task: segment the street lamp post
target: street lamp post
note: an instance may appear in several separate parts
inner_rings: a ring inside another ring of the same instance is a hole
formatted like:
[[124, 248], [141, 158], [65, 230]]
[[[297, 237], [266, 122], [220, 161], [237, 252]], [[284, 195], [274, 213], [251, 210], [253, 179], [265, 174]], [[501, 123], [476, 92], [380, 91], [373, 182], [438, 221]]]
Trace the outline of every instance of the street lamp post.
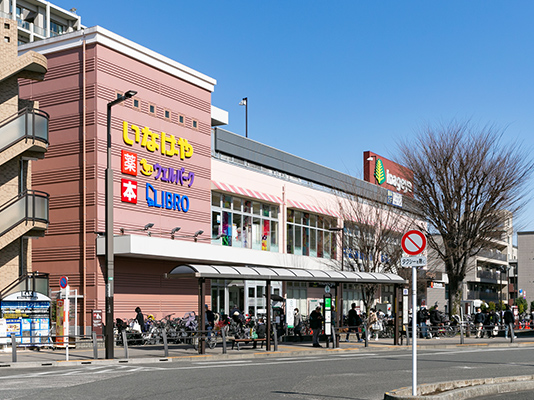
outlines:
[[[375, 170], [376, 168], [376, 156], [372, 155], [367, 158], [367, 161], [373, 161], [374, 159], [375, 163]], [[379, 184], [378, 183], [377, 179], [374, 172], [373, 175], [375, 178], [375, 184]]]
[[114, 359], [114, 344], [113, 329], [114, 321], [113, 317], [114, 311], [114, 301], [113, 297], [114, 291], [114, 262], [113, 231], [113, 171], [111, 165], [111, 110], [113, 106], [120, 103], [129, 98], [135, 96], [138, 92], [130, 90], [123, 95], [119, 95], [116, 99], [107, 104], [107, 165], [105, 177], [105, 262], [105, 277], [106, 293], [105, 304], [106, 308], [105, 327], [105, 341], [106, 359]]
[[242, 101], [238, 104], [242, 106], [244, 105], [245, 107], [245, 122], [246, 134], [246, 138], [248, 138], [248, 98], [246, 97], [242, 99]]

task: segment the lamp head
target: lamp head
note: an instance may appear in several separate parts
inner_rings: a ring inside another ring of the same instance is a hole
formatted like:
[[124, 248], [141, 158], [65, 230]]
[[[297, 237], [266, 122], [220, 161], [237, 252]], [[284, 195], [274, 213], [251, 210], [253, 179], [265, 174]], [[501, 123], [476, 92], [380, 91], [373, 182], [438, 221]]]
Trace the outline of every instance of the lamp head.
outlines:
[[145, 225], [144, 230], [147, 230], [153, 227], [154, 225], [154, 223], [149, 223]]
[[138, 91], [130, 90], [128, 91], [124, 94], [124, 98], [127, 99], [132, 97], [136, 95]]

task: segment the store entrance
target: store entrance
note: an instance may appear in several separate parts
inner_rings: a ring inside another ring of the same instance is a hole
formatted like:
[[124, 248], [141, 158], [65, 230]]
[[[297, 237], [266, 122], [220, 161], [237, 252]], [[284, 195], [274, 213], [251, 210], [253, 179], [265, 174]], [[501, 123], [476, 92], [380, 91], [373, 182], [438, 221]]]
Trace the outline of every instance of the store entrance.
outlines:
[[227, 312], [236, 306], [243, 312], [246, 312], [245, 308], [244, 289], [244, 281], [231, 281], [228, 286], [229, 299], [228, 308]]

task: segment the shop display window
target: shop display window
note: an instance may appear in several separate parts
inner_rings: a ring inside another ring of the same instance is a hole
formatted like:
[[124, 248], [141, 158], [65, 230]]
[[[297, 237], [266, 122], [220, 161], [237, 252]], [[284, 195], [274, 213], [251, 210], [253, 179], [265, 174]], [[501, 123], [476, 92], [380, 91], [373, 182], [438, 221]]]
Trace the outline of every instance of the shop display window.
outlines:
[[258, 250], [275, 252], [279, 252], [278, 239], [278, 206], [245, 199], [235, 196], [213, 192], [212, 195], [212, 237], [223, 235], [220, 239], [212, 240], [212, 243], [225, 245], [234, 247], [254, 249]]

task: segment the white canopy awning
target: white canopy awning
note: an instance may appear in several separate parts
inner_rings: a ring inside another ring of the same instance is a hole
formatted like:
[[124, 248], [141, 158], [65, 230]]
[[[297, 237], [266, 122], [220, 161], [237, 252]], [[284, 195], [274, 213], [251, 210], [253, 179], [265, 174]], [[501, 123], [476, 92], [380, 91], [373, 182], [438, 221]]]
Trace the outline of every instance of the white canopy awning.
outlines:
[[395, 274], [389, 273], [371, 273], [330, 270], [311, 270], [291, 268], [275, 268], [251, 266], [230, 266], [208, 265], [195, 265], [186, 264], [175, 267], [169, 274], [169, 278], [196, 278], [219, 279], [263, 280], [282, 281], [334, 282], [347, 283], [365, 283], [388, 284], [404, 284], [407, 282], [403, 278]]

